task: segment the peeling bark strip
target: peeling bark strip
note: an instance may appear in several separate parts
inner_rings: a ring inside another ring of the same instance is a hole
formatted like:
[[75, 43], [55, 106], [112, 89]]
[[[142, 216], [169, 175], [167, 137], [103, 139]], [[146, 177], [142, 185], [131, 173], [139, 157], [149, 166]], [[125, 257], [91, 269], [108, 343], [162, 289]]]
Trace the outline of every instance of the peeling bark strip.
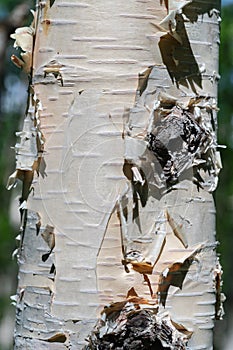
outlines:
[[12, 56], [12, 61], [29, 75], [29, 96], [22, 131], [17, 134], [20, 140], [16, 147], [16, 170], [9, 178], [7, 189], [13, 188], [18, 180], [22, 181], [22, 194], [20, 199], [21, 225], [17, 254], [19, 266], [19, 282], [16, 296], [12, 297], [16, 307], [15, 349], [157, 349], [212, 349], [212, 332], [215, 318], [219, 319], [223, 316], [221, 285], [221, 269], [216, 254], [215, 229], [215, 211], [212, 193], [216, 188], [221, 164], [216, 138], [219, 25], [219, 3], [167, 0], [163, 2], [152, 0], [86, 1], [38, 0], [32, 26], [17, 29], [12, 36], [17, 47], [21, 47], [21, 57]]

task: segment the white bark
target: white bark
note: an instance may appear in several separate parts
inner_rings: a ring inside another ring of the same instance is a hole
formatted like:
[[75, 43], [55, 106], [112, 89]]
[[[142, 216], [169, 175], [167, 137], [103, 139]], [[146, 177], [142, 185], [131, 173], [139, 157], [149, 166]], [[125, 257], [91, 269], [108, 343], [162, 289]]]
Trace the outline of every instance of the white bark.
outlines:
[[[215, 210], [211, 192], [215, 189], [220, 165], [215, 136], [219, 25], [219, 13], [211, 4], [203, 4], [203, 8], [193, 2], [169, 2], [168, 16], [165, 6], [153, 1], [120, 0], [116, 2], [104, 0], [82, 2], [57, 0], [38, 3], [33, 56], [33, 71], [28, 111], [17, 152], [17, 172], [10, 178], [9, 187], [13, 185], [15, 177], [23, 181], [23, 193], [21, 201], [22, 223], [21, 244], [18, 255], [19, 273], [15, 349], [83, 349], [91, 335], [92, 347], [113, 332], [114, 322], [120, 323], [119, 318], [115, 320], [109, 307], [102, 312], [102, 320], [92, 334], [102, 308], [110, 303], [123, 302], [111, 305], [126, 322], [129, 310], [145, 309], [161, 329], [157, 336], [162, 345], [174, 349], [212, 349], [212, 335], [215, 314], [220, 317], [220, 271], [215, 250]], [[164, 327], [170, 331], [174, 339], [166, 339]]]

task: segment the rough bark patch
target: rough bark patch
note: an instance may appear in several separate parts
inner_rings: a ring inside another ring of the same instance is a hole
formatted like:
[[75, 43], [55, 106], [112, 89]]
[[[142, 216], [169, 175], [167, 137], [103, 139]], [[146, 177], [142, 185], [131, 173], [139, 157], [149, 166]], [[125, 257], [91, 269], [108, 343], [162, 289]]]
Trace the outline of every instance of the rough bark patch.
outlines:
[[158, 349], [156, 350], [165, 349], [181, 350], [186, 349], [187, 340], [191, 335], [191, 331], [187, 336], [187, 330], [184, 328], [185, 332], [178, 330], [170, 320], [166, 319], [162, 319], [150, 310], [144, 310], [132, 311], [125, 314], [125, 310], [123, 308], [117, 316], [109, 314], [106, 321], [100, 320], [96, 327], [96, 329], [90, 337], [89, 340], [89, 344], [83, 350], [92, 350], [96, 349], [101, 350], [107, 350], [112, 349], [119, 350], [123, 350]]

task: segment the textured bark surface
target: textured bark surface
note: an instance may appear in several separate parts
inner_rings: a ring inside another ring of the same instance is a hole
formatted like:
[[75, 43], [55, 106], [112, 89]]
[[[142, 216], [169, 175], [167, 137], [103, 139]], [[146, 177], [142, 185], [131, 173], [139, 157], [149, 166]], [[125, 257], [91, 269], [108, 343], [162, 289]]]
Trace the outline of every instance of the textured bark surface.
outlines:
[[[216, 256], [215, 227], [215, 209], [212, 194], [217, 185], [217, 179], [221, 164], [216, 141], [216, 130], [219, 28], [219, 14], [216, 4], [205, 2], [166, 2], [126, 0], [70, 2], [57, 0], [38, 2], [35, 20], [31, 28], [23, 32], [24, 62], [13, 60], [26, 71], [30, 73], [31, 50], [33, 65], [28, 109], [19, 143], [16, 148], [17, 157], [16, 172], [9, 178], [8, 189], [19, 179], [23, 182], [21, 203], [22, 225], [18, 252], [19, 272], [16, 313], [15, 349], [149, 349], [154, 347], [176, 349], [212, 349], [212, 334], [215, 317], [221, 318], [221, 269]], [[32, 51], [27, 45], [33, 40]]]

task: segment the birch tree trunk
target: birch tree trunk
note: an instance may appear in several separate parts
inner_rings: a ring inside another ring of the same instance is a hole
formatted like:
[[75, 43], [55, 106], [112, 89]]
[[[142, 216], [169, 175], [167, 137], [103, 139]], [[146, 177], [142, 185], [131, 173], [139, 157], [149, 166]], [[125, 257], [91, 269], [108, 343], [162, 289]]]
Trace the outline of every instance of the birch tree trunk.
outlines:
[[30, 28], [19, 29], [13, 37], [23, 51], [22, 60], [13, 55], [12, 60], [29, 74], [29, 99], [22, 132], [18, 134], [19, 142], [16, 146], [16, 172], [9, 177], [8, 189], [12, 187], [18, 179], [22, 181], [20, 246], [18, 250], [19, 276], [16, 305], [15, 349], [212, 349], [213, 319], [222, 317], [221, 270], [216, 254], [215, 227], [215, 209], [212, 194], [216, 187], [221, 163], [217, 149], [216, 134], [219, 28], [219, 9], [216, 3], [194, 1], [122, 0], [56, 1], [38, 1], [34, 21]]

